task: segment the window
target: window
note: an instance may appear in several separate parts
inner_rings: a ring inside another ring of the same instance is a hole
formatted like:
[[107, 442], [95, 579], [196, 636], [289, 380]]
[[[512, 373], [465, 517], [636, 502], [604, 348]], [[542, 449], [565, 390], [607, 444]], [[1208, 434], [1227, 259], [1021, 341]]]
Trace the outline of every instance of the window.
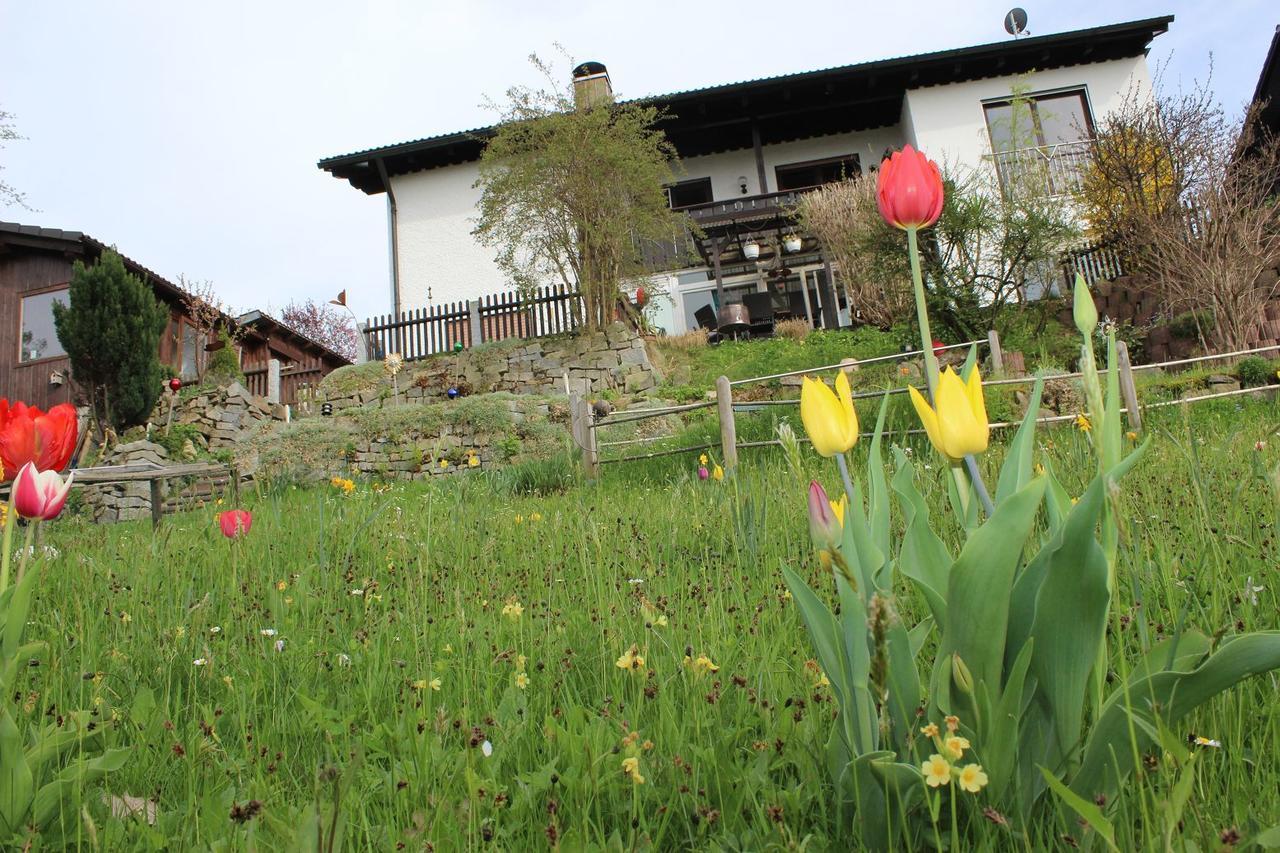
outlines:
[[64, 356], [66, 352], [57, 336], [53, 320], [53, 304], [56, 300], [66, 305], [68, 290], [65, 288], [21, 297], [21, 330], [19, 363], [60, 356]]
[[836, 182], [861, 175], [861, 170], [858, 154], [842, 156], [775, 167], [775, 174], [778, 192], [810, 188]]
[[1085, 141], [1092, 138], [1092, 121], [1084, 91], [1028, 96], [1024, 99], [1000, 101], [983, 105], [994, 152], [1005, 152]]
[[711, 179], [708, 177], [682, 181], [666, 187], [670, 209], [676, 210], [712, 202], [713, 198]]

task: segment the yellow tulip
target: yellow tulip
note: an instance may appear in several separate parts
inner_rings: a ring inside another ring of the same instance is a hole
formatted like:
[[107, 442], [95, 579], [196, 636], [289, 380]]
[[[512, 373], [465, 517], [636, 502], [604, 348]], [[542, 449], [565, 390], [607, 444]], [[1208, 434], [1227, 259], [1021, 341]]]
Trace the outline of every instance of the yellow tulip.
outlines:
[[823, 381], [803, 377], [800, 404], [802, 422], [815, 449], [821, 455], [828, 458], [851, 449], [858, 439], [859, 428], [848, 379], [843, 371], [837, 376], [834, 393]]
[[989, 427], [979, 372], [975, 366], [967, 383], [949, 367], [939, 377], [934, 408], [930, 405], [914, 387], [909, 388], [911, 399], [928, 437], [936, 449], [953, 462], [957, 462], [965, 456], [983, 452], [988, 447]]

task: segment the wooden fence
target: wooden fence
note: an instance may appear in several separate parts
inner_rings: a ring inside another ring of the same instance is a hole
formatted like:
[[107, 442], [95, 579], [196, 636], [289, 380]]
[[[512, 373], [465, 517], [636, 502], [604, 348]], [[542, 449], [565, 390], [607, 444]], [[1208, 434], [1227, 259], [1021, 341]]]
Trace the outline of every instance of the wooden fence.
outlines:
[[[295, 406], [306, 395], [304, 390], [319, 383], [325, 374], [324, 366], [320, 359], [310, 359], [302, 362], [288, 363], [283, 364], [275, 360], [262, 364], [245, 365], [242, 369], [247, 390], [253, 395], [264, 397], [271, 401]], [[277, 397], [273, 399], [271, 375], [273, 369], [279, 370], [279, 388]]]
[[[589, 402], [580, 394], [570, 394], [570, 423], [573, 440], [583, 452], [583, 462], [589, 476], [597, 476], [602, 465], [673, 455], [695, 453], [718, 447], [726, 470], [736, 465], [739, 449], [780, 446], [778, 439], [750, 442], [737, 442], [735, 416], [737, 411], [756, 411], [771, 406], [798, 407], [799, 399], [734, 402], [733, 387], [789, 376], [815, 374], [895, 359], [916, 357], [922, 354], [920, 350], [859, 361], [733, 381], [722, 375], [717, 381], [715, 399], [691, 404], [620, 412], [600, 418], [596, 417]], [[669, 434], [617, 441], [600, 441], [595, 433], [602, 427], [715, 407], [720, 425], [720, 442], [638, 453], [612, 458], [601, 458], [600, 448], [641, 445], [670, 439]], [[1280, 350], [1280, 344], [1143, 365], [1132, 367], [1125, 342], [1117, 342], [1119, 382], [1123, 407], [1131, 430], [1142, 430], [1142, 410], [1256, 393], [1260, 388], [1243, 388], [1168, 401], [1140, 404], [1134, 379], [1134, 372], [1190, 365], [1209, 361], [1234, 359], [1255, 354]], [[986, 341], [975, 341], [952, 345], [944, 349], [967, 348], [974, 345], [987, 345], [994, 372], [998, 373], [1003, 359], [998, 337], [993, 330]], [[1034, 376], [992, 379], [984, 382], [984, 387], [1003, 385], [1031, 385], [1037, 380]], [[881, 398], [887, 395], [908, 393], [906, 387], [855, 392], [854, 399]], [[1075, 420], [1076, 413], [1037, 418], [1037, 423], [1057, 423]], [[1018, 427], [1020, 421], [990, 423], [991, 430]], [[1084, 374], [1077, 372], [1044, 377], [1048, 379], [1079, 379]], [[923, 434], [923, 429], [912, 429], [907, 434]]]
[[1071, 294], [1073, 286], [1077, 272], [1091, 285], [1100, 280], [1111, 281], [1126, 274], [1119, 253], [1107, 243], [1093, 243], [1064, 253], [1059, 259], [1065, 287], [1063, 293]]
[[526, 299], [513, 291], [487, 295], [479, 299], [450, 303], [372, 318], [367, 323], [364, 333], [368, 342], [370, 359], [377, 360], [396, 352], [409, 361], [452, 350], [460, 343], [465, 349], [482, 342], [516, 338], [535, 338], [571, 331], [579, 325], [583, 313], [579, 293], [562, 286], [541, 287]]

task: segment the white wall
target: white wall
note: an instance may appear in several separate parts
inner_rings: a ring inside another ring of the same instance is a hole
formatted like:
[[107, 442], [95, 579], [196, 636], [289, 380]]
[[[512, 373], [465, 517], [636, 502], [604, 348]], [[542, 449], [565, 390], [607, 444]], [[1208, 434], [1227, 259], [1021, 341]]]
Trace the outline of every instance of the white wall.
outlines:
[[407, 310], [426, 306], [429, 286], [433, 305], [475, 298], [509, 289], [509, 284], [494, 263], [494, 251], [479, 244], [471, 234], [481, 194], [473, 185], [478, 177], [478, 164], [468, 163], [399, 176], [391, 179], [397, 205], [399, 270], [402, 307]]
[[983, 107], [983, 101], [1011, 97], [1015, 85], [1028, 88], [1026, 94], [1084, 86], [1095, 120], [1118, 107], [1134, 85], [1150, 93], [1150, 81], [1145, 56], [1085, 65], [911, 90], [907, 93], [903, 123], [910, 131], [910, 142], [940, 164], [977, 167], [991, 150]]

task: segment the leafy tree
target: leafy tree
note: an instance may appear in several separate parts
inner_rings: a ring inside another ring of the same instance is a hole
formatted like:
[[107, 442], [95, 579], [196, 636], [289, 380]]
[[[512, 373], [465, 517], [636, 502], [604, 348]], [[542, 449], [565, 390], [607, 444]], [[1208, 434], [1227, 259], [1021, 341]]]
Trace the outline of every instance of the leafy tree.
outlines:
[[169, 311], [157, 301], [149, 284], [128, 272], [118, 254], [108, 249], [92, 267], [76, 261], [69, 287], [69, 305], [53, 303], [55, 330], [71, 362], [72, 376], [88, 396], [99, 428], [110, 426], [118, 431], [146, 420], [160, 394], [165, 374], [158, 358], [159, 339], [168, 321]]
[[281, 321], [287, 326], [345, 356], [354, 361], [357, 354], [357, 334], [350, 314], [339, 310], [332, 305], [308, 299], [301, 302], [292, 302], [281, 312]]
[[496, 263], [524, 294], [553, 281], [578, 288], [583, 298], [588, 329], [610, 323], [620, 299], [620, 282], [645, 273], [642, 246], [671, 241], [672, 235], [691, 226], [686, 216], [670, 210], [663, 187], [671, 182], [677, 153], [655, 125], [661, 114], [650, 105], [604, 102], [575, 105], [572, 91], [557, 83], [549, 67], [533, 56], [531, 60], [547, 79], [547, 88], [512, 87], [498, 130], [483, 152], [477, 185], [482, 190], [476, 236], [484, 244], [497, 249]]

